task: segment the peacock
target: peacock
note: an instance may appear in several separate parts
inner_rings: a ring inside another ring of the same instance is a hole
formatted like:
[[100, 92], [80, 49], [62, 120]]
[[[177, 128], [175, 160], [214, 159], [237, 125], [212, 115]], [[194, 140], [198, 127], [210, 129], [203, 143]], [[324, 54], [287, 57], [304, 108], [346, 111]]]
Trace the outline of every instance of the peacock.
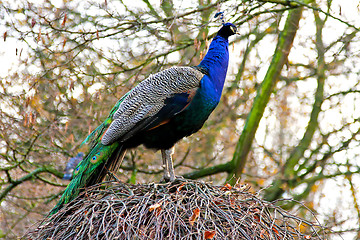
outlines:
[[82, 149], [86, 149], [84, 158], [78, 165], [74, 172], [73, 177], [56, 206], [50, 212], [50, 216], [60, 210], [64, 204], [68, 203], [77, 197], [82, 188], [90, 186], [102, 181], [108, 172], [116, 172], [119, 167], [127, 149], [134, 148], [142, 144], [149, 149], [161, 150], [164, 169], [163, 179], [167, 181], [173, 181], [177, 178], [174, 171], [172, 156], [175, 143], [181, 139], [198, 131], [202, 126], [219, 102], [227, 72], [229, 58], [228, 45], [229, 47], [228, 37], [238, 32], [235, 25], [231, 23], [223, 23], [210, 45], [208, 52], [198, 66], [175, 66], [151, 75], [119, 99], [104, 122], [93, 131], [82, 143]]

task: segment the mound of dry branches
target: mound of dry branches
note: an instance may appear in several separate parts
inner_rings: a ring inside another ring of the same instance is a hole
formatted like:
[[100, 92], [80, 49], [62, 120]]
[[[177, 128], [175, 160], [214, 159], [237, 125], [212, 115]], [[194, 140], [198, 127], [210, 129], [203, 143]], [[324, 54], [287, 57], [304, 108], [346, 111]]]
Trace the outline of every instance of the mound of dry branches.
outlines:
[[86, 190], [76, 199], [56, 214], [44, 220], [38, 228], [28, 233], [27, 238], [34, 239], [153, 239], [288, 239], [325, 239], [323, 229], [317, 224], [305, 221], [285, 211], [271, 203], [263, 201], [254, 195], [249, 193], [247, 187], [224, 185], [226, 186], [214, 186], [201, 182], [184, 180], [173, 183], [159, 184], [144, 184], [134, 185], [115, 182], [108, 182], [94, 186]]

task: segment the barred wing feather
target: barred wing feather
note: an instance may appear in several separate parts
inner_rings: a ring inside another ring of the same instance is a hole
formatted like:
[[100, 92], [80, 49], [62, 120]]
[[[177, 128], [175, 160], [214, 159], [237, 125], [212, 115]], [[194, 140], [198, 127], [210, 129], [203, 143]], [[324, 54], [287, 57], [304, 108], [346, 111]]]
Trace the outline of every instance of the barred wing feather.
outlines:
[[112, 121], [102, 137], [101, 144], [108, 145], [116, 141], [124, 141], [139, 131], [149, 129], [179, 113], [186, 107], [199, 86], [204, 73], [201, 72], [191, 67], [173, 67], [150, 76], [139, 84], [122, 100], [117, 109], [113, 114]]

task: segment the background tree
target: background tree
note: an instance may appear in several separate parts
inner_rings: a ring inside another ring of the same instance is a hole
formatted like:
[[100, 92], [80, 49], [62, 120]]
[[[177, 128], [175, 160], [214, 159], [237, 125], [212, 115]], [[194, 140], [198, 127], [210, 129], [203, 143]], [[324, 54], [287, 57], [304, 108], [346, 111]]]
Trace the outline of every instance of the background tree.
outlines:
[[[312, 1], [265, 1], [194, 1], [187, 7], [175, 1], [166, 0], [159, 2], [144, 0], [133, 4], [122, 1], [106, 1], [86, 2], [73, 0], [69, 1], [46, 1], [42, 2], [4, 1], [1, 10], [2, 22], [4, 67], [1, 71], [0, 101], [0, 236], [10, 239], [21, 235], [31, 223], [43, 217], [54, 204], [67, 182], [61, 180], [67, 159], [75, 155], [79, 146], [88, 133], [101, 123], [117, 100], [125, 93], [150, 74], [174, 65], [198, 64], [220, 23], [212, 18], [219, 9], [226, 12], [226, 20], [239, 26], [240, 35], [232, 40], [229, 71], [221, 103], [201, 131], [178, 144], [175, 157], [176, 172], [193, 179], [201, 178], [219, 183], [240, 181], [250, 183], [255, 191], [266, 188], [259, 193], [269, 201], [285, 198], [293, 198], [303, 202], [311, 209], [319, 213], [319, 220], [336, 231], [347, 232], [351, 238], [359, 233], [360, 214], [358, 197], [359, 161], [359, 91], [359, 28], [357, 19], [359, 8], [357, 1], [316, 0]], [[139, 148], [129, 152], [118, 175], [121, 180], [135, 183], [158, 181], [162, 172], [160, 154]], [[293, 203], [281, 202], [284, 208], [292, 208], [306, 218], [306, 213]], [[338, 207], [341, 200], [343, 208]]]

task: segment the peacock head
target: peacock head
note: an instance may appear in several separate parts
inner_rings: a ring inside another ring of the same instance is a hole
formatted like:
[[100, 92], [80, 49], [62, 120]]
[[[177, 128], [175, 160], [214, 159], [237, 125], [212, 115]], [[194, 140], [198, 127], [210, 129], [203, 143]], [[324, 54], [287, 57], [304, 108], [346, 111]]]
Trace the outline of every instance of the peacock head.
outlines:
[[237, 28], [234, 24], [230, 23], [224, 23], [222, 27], [218, 32], [217, 35], [227, 38], [232, 35], [237, 34]]

